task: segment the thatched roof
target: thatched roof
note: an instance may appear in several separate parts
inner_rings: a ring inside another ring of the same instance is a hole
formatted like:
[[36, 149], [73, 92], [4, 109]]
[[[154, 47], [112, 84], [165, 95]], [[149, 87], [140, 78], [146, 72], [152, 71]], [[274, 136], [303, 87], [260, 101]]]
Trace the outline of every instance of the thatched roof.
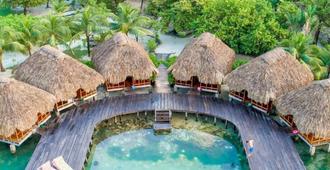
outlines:
[[106, 41], [94, 48], [93, 53], [92, 59], [95, 65], [97, 71], [102, 74], [105, 79], [112, 83], [117, 83], [125, 81], [128, 76], [132, 76], [135, 79], [148, 79], [154, 74], [152, 73], [157, 73], [157, 69], [149, 58], [148, 53], [144, 50], [143, 46], [134, 40], [122, 33], [117, 33], [110, 39]]
[[185, 81], [190, 80], [192, 76], [197, 76], [201, 83], [212, 84], [221, 84], [223, 80], [224, 76], [232, 70], [232, 65], [234, 61], [235, 57], [235, 52], [219, 39], [212, 34], [208, 33], [204, 33], [198, 37], [194, 39], [186, 46], [178, 57], [177, 61], [168, 69], [171, 71], [175, 79]]
[[292, 115], [295, 123], [300, 131], [306, 133], [312, 133], [320, 137], [330, 137], [330, 80], [328, 79], [326, 80], [318, 81], [311, 84], [305, 87], [289, 92], [289, 93], [278, 98], [276, 102], [276, 107], [280, 114], [288, 114]]
[[76, 97], [76, 91], [81, 88], [87, 91], [95, 90], [97, 86], [103, 83], [104, 81], [102, 76], [94, 70], [77, 61], [71, 57], [54, 48], [47, 45], [42, 47], [24, 62], [19, 66], [15, 72], [15, 78], [17, 79], [35, 86], [51, 93], [54, 94], [57, 100], [67, 100]]
[[38, 117], [38, 113], [45, 113], [50, 111], [53, 109], [55, 101], [55, 97], [51, 94], [35, 87], [19, 81], [9, 78], [0, 78], [0, 135], [8, 137], [15, 133], [16, 129], [23, 131], [31, 128], [36, 122]]
[[270, 101], [274, 101], [277, 97], [297, 88], [304, 86], [308, 84], [313, 81], [313, 75], [309, 68], [303, 65], [297, 60], [292, 56], [281, 48], [276, 48], [250, 61], [249, 63], [242, 66], [235, 70], [231, 73], [227, 75], [224, 82], [228, 85], [230, 90], [239, 91], [246, 90], [248, 93], [248, 97], [258, 102], [264, 103], [268, 103]]

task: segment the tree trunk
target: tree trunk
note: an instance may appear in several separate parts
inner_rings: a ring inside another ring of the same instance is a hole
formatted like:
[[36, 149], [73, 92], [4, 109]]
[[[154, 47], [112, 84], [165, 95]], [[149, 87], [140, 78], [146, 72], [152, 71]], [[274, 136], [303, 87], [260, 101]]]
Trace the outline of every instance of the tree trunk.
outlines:
[[317, 44], [319, 40], [320, 33], [321, 29], [321, 26], [319, 25], [316, 30], [314, 36], [314, 43]]
[[141, 0], [140, 12], [143, 13], [143, 8], [144, 0]]
[[24, 5], [24, 15], [27, 15], [28, 10], [27, 12], [27, 7], [28, 6]]
[[2, 72], [6, 71], [3, 65], [3, 60], [2, 62], [3, 58], [3, 55], [1, 51], [0, 53], [0, 71]]
[[85, 31], [85, 33], [87, 44], [88, 57], [90, 57], [90, 52], [91, 54], [90, 49], [90, 37], [88, 31]]
[[29, 57], [33, 56], [32, 55], [31, 49], [29, 47], [28, 51], [29, 53]]
[[48, 0], [47, 3], [46, 8], [50, 8], [50, 0]]

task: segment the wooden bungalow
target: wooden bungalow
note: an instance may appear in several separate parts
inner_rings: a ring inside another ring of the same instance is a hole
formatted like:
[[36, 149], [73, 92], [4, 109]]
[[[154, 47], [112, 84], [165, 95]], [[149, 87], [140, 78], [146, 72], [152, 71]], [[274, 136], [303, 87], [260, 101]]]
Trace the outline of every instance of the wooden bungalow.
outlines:
[[197, 88], [203, 91], [213, 92], [218, 93], [221, 85], [226, 74], [232, 70], [232, 65], [234, 61], [235, 57], [235, 52], [219, 39], [212, 34], [208, 33], [204, 33], [197, 38], [196, 38], [183, 49], [177, 60], [168, 70], [172, 73], [175, 80], [175, 88]]
[[143, 46], [134, 40], [122, 33], [117, 33], [110, 39], [102, 43], [93, 49], [92, 59], [98, 72], [103, 75], [107, 91], [116, 91], [125, 89], [133, 86], [137, 88], [150, 87], [152, 79], [151, 78], [157, 74], [157, 69], [149, 58], [148, 53], [144, 50]]
[[25, 83], [9, 78], [0, 78], [0, 142], [11, 144], [11, 148], [15, 146], [20, 146], [34, 131], [38, 127], [47, 121], [51, 117], [50, 112], [53, 108], [55, 101], [55, 96], [45, 91]]
[[63, 53], [57, 49], [47, 45], [42, 47], [24, 62], [21, 64], [19, 66], [15, 72], [15, 78], [19, 80], [35, 86], [48, 92], [56, 96], [57, 101], [55, 105], [55, 110], [59, 111], [69, 107], [73, 105], [74, 101], [81, 100], [85, 100], [93, 98], [96, 96], [97, 88], [104, 81], [102, 76], [94, 70], [90, 68], [69, 56]]
[[330, 80], [328, 79], [326, 80], [318, 81], [311, 84], [305, 87], [300, 88], [278, 98], [275, 105], [282, 120], [289, 126], [298, 133], [299, 137], [310, 146], [310, 152], [312, 156], [315, 152], [315, 147], [323, 145], [328, 145], [328, 152], [330, 152]]
[[276, 48], [252, 60], [248, 63], [235, 70], [226, 76], [225, 83], [229, 86], [230, 94], [230, 99], [235, 99], [245, 103], [249, 103], [257, 110], [267, 113], [271, 111], [273, 104], [276, 98], [293, 90], [306, 85], [313, 81], [313, 75], [309, 68], [303, 65], [297, 60], [283, 49], [281, 48]]

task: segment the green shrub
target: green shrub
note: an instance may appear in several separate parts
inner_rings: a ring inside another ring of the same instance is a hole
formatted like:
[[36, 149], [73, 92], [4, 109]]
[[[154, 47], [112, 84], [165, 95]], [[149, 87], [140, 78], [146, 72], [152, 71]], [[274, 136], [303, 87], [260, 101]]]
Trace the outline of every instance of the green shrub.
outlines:
[[171, 56], [169, 57], [164, 61], [163, 62], [164, 65], [168, 68], [176, 62], [177, 58], [177, 56]]
[[168, 77], [168, 81], [170, 85], [171, 85], [175, 84], [175, 80], [174, 77], [172, 73], [169, 73]]
[[232, 69], [234, 70], [241, 66], [242, 65], [243, 65], [249, 62], [249, 60], [245, 59], [235, 59], [234, 64], [233, 62]]
[[161, 63], [161, 62], [157, 57], [155, 54], [150, 54], [149, 57], [155, 66], [158, 68]]
[[94, 63], [91, 61], [81, 61], [82, 63], [91, 68], [95, 68]]
[[275, 47], [280, 39], [287, 37], [287, 30], [283, 29], [278, 22], [274, 11], [270, 3], [264, 0], [215, 0], [212, 4], [205, 8], [202, 15], [198, 17], [195, 23], [196, 29], [196, 34], [199, 35], [205, 32], [211, 32], [221, 39], [238, 53], [252, 55], [259, 55]]
[[155, 39], [152, 39], [148, 40], [147, 44], [147, 48], [149, 52], [154, 52], [157, 47], [158, 44], [157, 43]]

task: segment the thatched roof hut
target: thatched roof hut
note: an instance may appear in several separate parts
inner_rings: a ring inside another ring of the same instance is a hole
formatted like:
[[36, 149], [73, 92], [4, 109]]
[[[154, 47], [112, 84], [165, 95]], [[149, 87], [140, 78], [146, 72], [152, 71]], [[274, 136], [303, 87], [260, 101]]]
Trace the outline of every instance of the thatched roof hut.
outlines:
[[17, 130], [24, 131], [31, 128], [37, 121], [38, 117], [38, 113], [45, 113], [50, 111], [53, 109], [55, 101], [55, 97], [51, 94], [43, 90], [39, 89], [35, 87], [19, 81], [9, 78], [0, 78], [0, 136], [8, 137], [15, 133]]
[[229, 87], [230, 90], [238, 92], [245, 90], [248, 92], [248, 97], [256, 101], [262, 103], [268, 103], [271, 101], [275, 101], [277, 97], [297, 88], [304, 86], [312, 82], [314, 77], [312, 73], [309, 68], [303, 65], [297, 60], [283, 49], [281, 48], [276, 48], [252, 60], [247, 64], [243, 65], [226, 76], [225, 82]]
[[104, 42], [93, 49], [93, 54], [92, 59], [98, 72], [101, 73], [106, 80], [114, 84], [122, 82], [126, 80], [126, 78], [130, 76], [137, 80], [143, 80], [148, 79], [155, 73], [157, 73], [157, 69], [149, 58], [148, 53], [144, 50], [143, 46], [123, 33], [117, 33], [110, 39]]
[[300, 131], [304, 133], [312, 133], [316, 136], [321, 137], [325, 137], [330, 138], [330, 80], [328, 79], [326, 80], [318, 81], [311, 84], [305, 87], [289, 92], [289, 93], [278, 98], [275, 105], [279, 113], [286, 115], [293, 115], [293, 120]]
[[199, 82], [207, 84], [221, 84], [223, 80], [224, 76], [232, 70], [232, 65], [234, 61], [235, 57], [235, 52], [230, 48], [223, 42], [212, 34], [208, 33], [204, 33], [198, 37], [194, 39], [186, 46], [178, 57], [177, 61], [168, 69], [171, 71], [175, 79], [185, 81], [189, 80], [193, 77], [197, 75]]
[[19, 66], [15, 72], [15, 78], [21, 81], [28, 83], [53, 94], [54, 94], [58, 101], [61, 100], [66, 100], [74, 98], [78, 89], [82, 88], [86, 91], [92, 91], [96, 89], [104, 81], [102, 76], [94, 70], [77, 61], [71, 57], [63, 53], [57, 49], [47, 45], [42, 47], [24, 62]]

